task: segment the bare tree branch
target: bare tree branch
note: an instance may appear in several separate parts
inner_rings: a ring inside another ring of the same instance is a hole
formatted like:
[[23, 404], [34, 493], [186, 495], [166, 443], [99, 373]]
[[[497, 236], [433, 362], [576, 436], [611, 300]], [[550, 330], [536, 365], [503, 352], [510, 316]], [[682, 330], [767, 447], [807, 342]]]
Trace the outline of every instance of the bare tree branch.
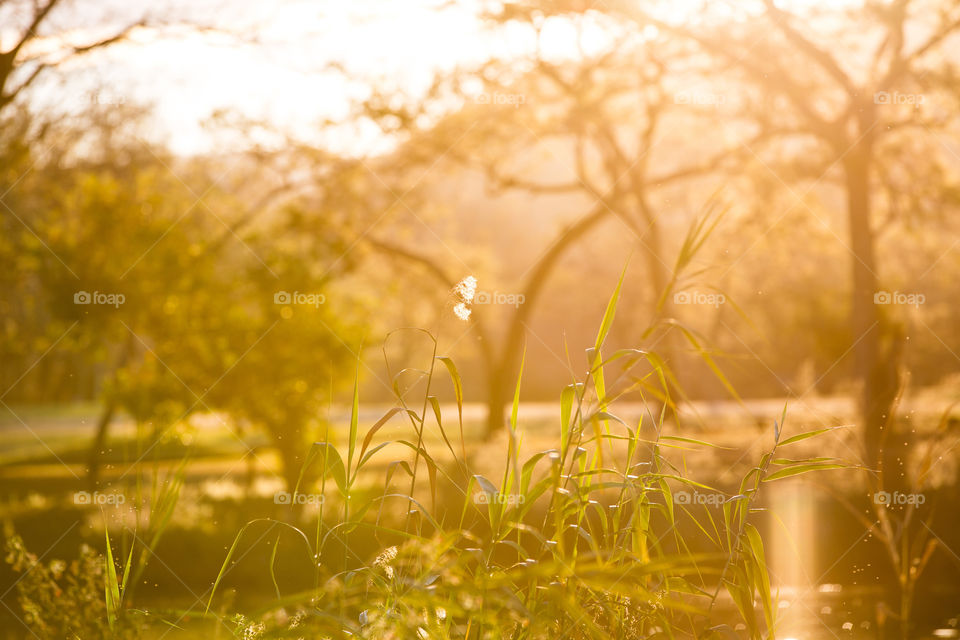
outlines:
[[17, 56], [24, 46], [31, 40], [38, 36], [36, 31], [52, 10], [61, 0], [48, 0], [47, 4], [37, 8], [32, 19], [30, 24], [15, 46], [10, 50], [2, 55], [5, 57], [9, 56], [12, 62]]
[[793, 16], [778, 8], [772, 0], [764, 0], [768, 15], [772, 21], [784, 35], [796, 48], [814, 61], [838, 82], [845, 90], [852, 100], [858, 93], [857, 87], [832, 56], [794, 29], [790, 23]]
[[[756, 63], [751, 56], [739, 55], [730, 48], [729, 43], [721, 42], [703, 35], [692, 29], [686, 29], [641, 12], [628, 16], [637, 21], [646, 24], [651, 24], [664, 31], [696, 43], [705, 50], [720, 59], [724, 59], [754, 78], [760, 84], [769, 85], [775, 92], [785, 96], [806, 120], [811, 132], [825, 139], [835, 139], [839, 132], [833, 124], [821, 115], [811, 106], [807, 90], [793, 80], [787, 70], [770, 60], [765, 61], [774, 66], [770, 69]], [[769, 83], [770, 77], [776, 77], [779, 82]]]
[[881, 84], [881, 88], [889, 87], [909, 71], [911, 64], [927, 53], [960, 28], [960, 16], [950, 20], [946, 21], [944, 25], [924, 42], [911, 52], [905, 55], [897, 56], [891, 63], [890, 67]]
[[[36, 29], [60, 0], [51, 0], [37, 12], [28, 30], [15, 47], [8, 52], [0, 54], [0, 109], [12, 102], [45, 71], [56, 67], [70, 59], [108, 46], [125, 40], [133, 30], [146, 25], [146, 20], [140, 20], [128, 25], [113, 35], [95, 42], [84, 45], [70, 47], [68, 53], [55, 62], [33, 58], [18, 61], [17, 57], [25, 44], [37, 36]], [[15, 87], [9, 89], [8, 84], [14, 72], [30, 63], [37, 63], [36, 67], [27, 78]]]

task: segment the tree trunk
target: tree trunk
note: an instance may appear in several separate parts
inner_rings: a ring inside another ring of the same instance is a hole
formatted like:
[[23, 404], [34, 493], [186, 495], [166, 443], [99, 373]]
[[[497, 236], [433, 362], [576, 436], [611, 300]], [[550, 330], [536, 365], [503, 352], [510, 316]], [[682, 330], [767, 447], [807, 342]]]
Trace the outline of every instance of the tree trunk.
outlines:
[[88, 454], [88, 472], [87, 481], [91, 491], [96, 490], [99, 484], [100, 458], [104, 446], [106, 441], [109, 426], [112, 421], [117, 409], [117, 402], [112, 398], [107, 400], [97, 424], [97, 429], [94, 440]]
[[500, 367], [493, 367], [488, 375], [487, 415], [485, 429], [485, 434], [489, 436], [498, 431], [504, 426], [505, 413], [508, 395], [505, 381], [507, 376]]
[[315, 465], [311, 468], [303, 469], [303, 479], [299, 478], [303, 467], [305, 453], [310, 450], [310, 444], [304, 436], [304, 430], [300, 427], [295, 427], [287, 431], [272, 430], [273, 442], [276, 451], [279, 455], [281, 467], [279, 471], [287, 490], [293, 492], [300, 479], [301, 483], [300, 490], [304, 491], [321, 472], [319, 465]]
[[[97, 427], [96, 433], [88, 455], [88, 482], [92, 492], [99, 482], [100, 457], [108, 435], [109, 427], [119, 407], [119, 401], [110, 394], [106, 399]], [[123, 368], [133, 355], [136, 344], [135, 335], [129, 331], [113, 371], [118, 371]]]
[[496, 365], [488, 368], [488, 384], [487, 413], [485, 433], [488, 437], [503, 427], [505, 411], [516, 384], [516, 377], [522, 355], [527, 323], [532, 315], [535, 304], [555, 266], [566, 250], [613, 211], [616, 199], [615, 193], [562, 232], [536, 265], [528, 279], [523, 291], [524, 301], [514, 312]]
[[488, 383], [488, 408], [486, 430], [488, 436], [504, 427], [506, 408], [512, 401], [513, 391], [517, 383], [516, 377], [519, 373], [519, 367], [523, 354], [527, 323], [533, 311], [532, 301], [536, 298], [546, 279], [550, 270], [537, 271], [534, 275], [531, 285], [525, 291], [525, 302], [515, 310], [503, 342], [501, 356], [496, 366], [492, 368]]
[[861, 384], [859, 409], [864, 425], [864, 446], [867, 464], [874, 468], [880, 463], [883, 432], [897, 391], [896, 339], [892, 336], [874, 297], [878, 291], [875, 239], [871, 223], [870, 179], [871, 149], [869, 133], [845, 156], [844, 161], [852, 271], [852, 325], [854, 346], [855, 376]]
[[[643, 248], [647, 266], [652, 298], [655, 302], [663, 294], [667, 285], [668, 271], [669, 267], [665, 263], [662, 256], [663, 246], [659, 221], [648, 203], [645, 192], [639, 190], [637, 197], [641, 215], [647, 226], [645, 230], [645, 238], [640, 239]], [[665, 309], [669, 306], [671, 301], [667, 300], [665, 304]]]

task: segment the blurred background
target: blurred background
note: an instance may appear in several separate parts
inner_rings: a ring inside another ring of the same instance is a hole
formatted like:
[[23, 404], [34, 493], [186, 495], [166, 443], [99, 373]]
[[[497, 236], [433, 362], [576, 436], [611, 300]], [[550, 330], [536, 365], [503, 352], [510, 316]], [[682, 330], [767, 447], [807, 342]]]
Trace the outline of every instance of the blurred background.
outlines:
[[[608, 345], [656, 352], [672, 371], [668, 393], [641, 379], [623, 387], [624, 416], [663, 415], [678, 433], [727, 445], [698, 463], [705, 482], [729, 483], [741, 475], [787, 404], [789, 431], [841, 426], [826, 452], [862, 468], [814, 484], [791, 485], [773, 499], [794, 538], [773, 532], [778, 583], [795, 591], [796, 637], [877, 637], [878, 620], [902, 616], [906, 592], [920, 632], [958, 638], [960, 537], [957, 533], [960, 353], [956, 274], [960, 273], [959, 3], [951, 0], [873, 0], [437, 2], [6, 0], [0, 6], [0, 506], [5, 523], [37, 554], [70, 557], [81, 542], [102, 546], [103, 528], [128, 526], [131, 512], [77, 501], [76, 495], [133, 486], [144, 470], [171, 472], [187, 459], [182, 496], [137, 596], [143, 603], [188, 608], [208, 588], [235, 533], [249, 517], [274, 509], [274, 492], [295, 486], [311, 441], [342, 438], [357, 377], [363, 424], [372, 424], [400, 397], [422, 394], [434, 353], [452, 358], [463, 381], [465, 450], [478, 465], [505, 445], [504, 424], [523, 361], [520, 415], [531, 451], [555, 437], [560, 390], [585, 372], [607, 301], [623, 272], [621, 299]], [[0, 624], [11, 637], [27, 637], [9, 569], [0, 577]], [[438, 378], [431, 390], [447, 415], [457, 413], [455, 384]], [[876, 502], [878, 492], [924, 497], [919, 510]], [[467, 303], [453, 288], [466, 277], [476, 278], [476, 294]], [[262, 580], [240, 566], [235, 582], [254, 585]]]

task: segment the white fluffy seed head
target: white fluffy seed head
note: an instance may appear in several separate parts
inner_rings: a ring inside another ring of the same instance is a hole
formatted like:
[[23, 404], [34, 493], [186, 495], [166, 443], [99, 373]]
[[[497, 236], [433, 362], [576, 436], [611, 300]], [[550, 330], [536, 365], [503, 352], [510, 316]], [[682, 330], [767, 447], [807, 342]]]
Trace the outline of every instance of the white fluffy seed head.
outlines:
[[460, 302], [468, 304], [472, 302], [475, 296], [477, 288], [477, 279], [473, 276], [467, 276], [455, 285], [453, 289], [454, 294], [458, 297]]
[[453, 310], [454, 314], [460, 319], [464, 321], [470, 320], [469, 319], [472, 311], [463, 302], [459, 302], [454, 305]]

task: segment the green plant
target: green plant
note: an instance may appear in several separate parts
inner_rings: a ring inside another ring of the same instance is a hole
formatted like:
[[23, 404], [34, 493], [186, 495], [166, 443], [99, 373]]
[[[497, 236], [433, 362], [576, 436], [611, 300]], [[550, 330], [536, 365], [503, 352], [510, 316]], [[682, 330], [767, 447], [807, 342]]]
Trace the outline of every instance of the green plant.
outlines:
[[[950, 405], [942, 414], [929, 440], [915, 459], [909, 458], [906, 451], [895, 444], [891, 434], [904, 438], [897, 430], [896, 420], [903, 390], [900, 388], [887, 418], [879, 450], [884, 453], [876, 470], [869, 470], [866, 476], [869, 502], [874, 518], [868, 518], [845, 497], [832, 491], [833, 497], [879, 541], [896, 579], [895, 612], [883, 607], [884, 620], [887, 615], [896, 620], [900, 639], [908, 640], [914, 631], [912, 618], [915, 597], [921, 578], [942, 541], [935, 535], [931, 525], [938, 514], [932, 475], [937, 462], [955, 445], [946, 438], [954, 405]], [[930, 504], [925, 506], [928, 495], [930, 491]], [[902, 503], [897, 500], [898, 496], [906, 500]]]
[[21, 611], [21, 620], [33, 636], [42, 639], [82, 638], [87, 639], [137, 637], [135, 627], [131, 621], [117, 622], [104, 595], [105, 565], [101, 556], [88, 546], [82, 545], [77, 558], [69, 562], [57, 559], [46, 561], [27, 550], [21, 538], [8, 529], [6, 539], [6, 561], [18, 575], [16, 586], [18, 603]]
[[[434, 366], [425, 371], [427, 386], [420, 411], [411, 410], [403, 398], [361, 437], [357, 385], [345, 453], [329, 442], [314, 443], [304, 466], [320, 465], [319, 492], [337, 502], [336, 515], [325, 520], [323, 503], [314, 538], [292, 524], [273, 518], [247, 524], [238, 534], [215, 581], [207, 613], [249, 528], [262, 523], [292, 532], [317, 572], [313, 590], [285, 595], [273, 570], [281, 538], [275, 539], [269, 572], [279, 598], [256, 632], [282, 636], [310, 631], [335, 637], [402, 638], [580, 638], [719, 637], [741, 623], [753, 639], [775, 634], [777, 605], [766, 566], [762, 536], [752, 521], [763, 485], [787, 477], [845, 466], [834, 458], [794, 459], [776, 457], [780, 449], [829, 430], [818, 430], [783, 439], [782, 421], [775, 423], [771, 449], [745, 476], [735, 493], [721, 491], [684, 473], [684, 451], [712, 445], [665, 431], [666, 407], [671, 405], [667, 366], [652, 352], [625, 348], [605, 357], [601, 354], [615, 316], [623, 280], [622, 275], [602, 320], [584, 378], [563, 388], [559, 409], [558, 448], [524, 455], [519, 414], [520, 380], [515, 390], [499, 484], [476, 472], [449, 439], [437, 397], [430, 395]], [[374, 443], [375, 436], [394, 416], [405, 416], [413, 426], [417, 441], [393, 440], [413, 453], [413, 460], [396, 460], [387, 467], [383, 493], [357, 506], [361, 481], [374, 482], [364, 469], [391, 441]], [[658, 416], [649, 414], [632, 424], [614, 414], [617, 401], [630, 391], [649, 388], [655, 380], [665, 401]], [[722, 508], [717, 515], [677, 497], [688, 489], [709, 493]], [[352, 541], [362, 535], [381, 546], [369, 559], [357, 558]], [[434, 352], [433, 362], [442, 361], [453, 380], [458, 408], [462, 410], [462, 383], [452, 362]], [[433, 418], [443, 450], [429, 451], [425, 431]], [[456, 500], [437, 501], [438, 486], [445, 483]], [[393, 488], [397, 472], [409, 476], [409, 489]], [[343, 557], [334, 554], [334, 540], [343, 546]], [[426, 468], [428, 485], [423, 488], [420, 469]]]

